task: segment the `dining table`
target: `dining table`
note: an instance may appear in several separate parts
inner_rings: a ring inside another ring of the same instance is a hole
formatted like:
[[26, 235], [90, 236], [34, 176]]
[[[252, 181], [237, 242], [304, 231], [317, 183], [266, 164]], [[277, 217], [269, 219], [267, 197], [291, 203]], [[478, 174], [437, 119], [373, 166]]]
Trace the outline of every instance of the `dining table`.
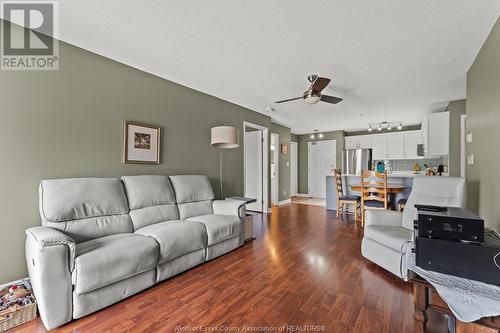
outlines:
[[[400, 184], [387, 184], [387, 192], [389, 196], [389, 201], [391, 205], [392, 209], [395, 209], [395, 198], [396, 194], [403, 192], [407, 187], [407, 186]], [[360, 183], [358, 184], [353, 184], [349, 185], [352, 191], [361, 192], [361, 185]], [[385, 187], [382, 185], [370, 185], [370, 187], [374, 187], [383, 189]]]
[[[406, 186], [405, 185], [397, 184], [387, 184], [387, 192], [391, 194], [395, 194], [403, 192], [406, 188]], [[361, 192], [361, 184], [353, 184], [349, 185], [352, 190], [357, 192]], [[371, 185], [369, 186], [372, 187], [383, 189], [385, 187], [381, 185], [380, 186], [376, 185], [377, 186]]]

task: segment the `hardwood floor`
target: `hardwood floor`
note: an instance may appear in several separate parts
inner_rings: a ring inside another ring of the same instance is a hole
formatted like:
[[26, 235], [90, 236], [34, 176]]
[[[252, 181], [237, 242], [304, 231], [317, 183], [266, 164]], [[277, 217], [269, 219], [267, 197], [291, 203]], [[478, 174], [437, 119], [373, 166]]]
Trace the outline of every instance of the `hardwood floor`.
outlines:
[[[176, 326], [192, 327], [191, 332], [203, 332], [202, 328], [216, 327], [218, 332], [235, 327], [251, 326], [256, 327], [279, 327], [283, 325], [318, 325], [326, 332], [413, 332], [415, 328], [413, 316], [413, 297], [410, 285], [400, 280], [363, 258], [360, 253], [362, 229], [349, 219], [336, 219], [334, 211], [326, 211], [324, 207], [296, 204], [274, 207], [271, 215], [255, 219], [255, 231], [257, 239], [230, 253], [176, 276], [134, 296], [98, 312], [70, 323], [52, 332], [176, 332]], [[42, 322], [38, 319], [19, 327], [11, 332], [45, 332]], [[431, 317], [429, 332], [447, 332], [444, 319], [436, 314]]]

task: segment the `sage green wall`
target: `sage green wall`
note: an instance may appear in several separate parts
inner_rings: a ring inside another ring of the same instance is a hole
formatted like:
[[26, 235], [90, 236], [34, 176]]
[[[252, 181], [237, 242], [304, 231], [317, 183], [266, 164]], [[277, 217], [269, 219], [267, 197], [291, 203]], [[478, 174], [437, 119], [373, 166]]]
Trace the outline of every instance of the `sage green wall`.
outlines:
[[[25, 229], [31, 226], [40, 225], [37, 188], [39, 180], [47, 178], [76, 177], [117, 177], [123, 175], [146, 174], [207, 174], [218, 196], [219, 152], [210, 146], [210, 130], [212, 126], [224, 124], [236, 126], [242, 130], [244, 120], [267, 127], [271, 126], [270, 118], [239, 106], [182, 86], [64, 43], [60, 43], [60, 71], [0, 71], [0, 160], [0, 283], [26, 276], [24, 253]], [[143, 165], [121, 164], [123, 120], [131, 120], [162, 126], [162, 165]], [[224, 192], [226, 196], [243, 194], [243, 146], [236, 149], [224, 150]]]
[[299, 140], [299, 136], [295, 134], [292, 133], [291, 136], [291, 141], [293, 142], [297, 142], [297, 144]]
[[461, 173], [461, 115], [466, 114], [466, 99], [452, 101], [448, 104], [447, 109], [450, 113], [450, 120], [449, 143], [449, 172], [450, 176], [454, 176], [459, 177]]
[[473, 63], [467, 73], [467, 97], [466, 101], [467, 131], [473, 133], [473, 142], [467, 145], [468, 154], [474, 154], [474, 165], [466, 166], [466, 176], [468, 184], [468, 207], [478, 212], [485, 220], [488, 225], [500, 230], [500, 206], [498, 202], [500, 195], [500, 184], [498, 175], [500, 163], [500, 152], [498, 135], [500, 126], [500, 21], [498, 19]]
[[[279, 201], [286, 200], [290, 198], [290, 148], [288, 154], [282, 155], [280, 151], [280, 146], [277, 147], [279, 154]], [[271, 125], [271, 132], [279, 135], [279, 144], [286, 144], [290, 146], [291, 139], [291, 135], [290, 128], [280, 125], [273, 123]]]
[[[299, 135], [298, 148], [298, 192], [302, 194], [308, 194], [308, 142], [312, 141], [310, 138], [310, 134]], [[345, 131], [332, 131], [330, 132], [323, 132], [324, 136], [323, 140], [336, 140], [336, 160], [337, 168], [342, 167], [342, 153], [344, 145], [344, 141]]]

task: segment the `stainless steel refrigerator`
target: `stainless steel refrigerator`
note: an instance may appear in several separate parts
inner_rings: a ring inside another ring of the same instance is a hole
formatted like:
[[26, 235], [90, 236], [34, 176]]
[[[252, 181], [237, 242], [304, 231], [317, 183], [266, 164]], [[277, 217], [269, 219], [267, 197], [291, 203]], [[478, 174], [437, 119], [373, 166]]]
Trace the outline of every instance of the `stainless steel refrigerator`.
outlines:
[[360, 175], [363, 170], [372, 170], [372, 149], [344, 149], [343, 154], [343, 168], [342, 170], [344, 174]]

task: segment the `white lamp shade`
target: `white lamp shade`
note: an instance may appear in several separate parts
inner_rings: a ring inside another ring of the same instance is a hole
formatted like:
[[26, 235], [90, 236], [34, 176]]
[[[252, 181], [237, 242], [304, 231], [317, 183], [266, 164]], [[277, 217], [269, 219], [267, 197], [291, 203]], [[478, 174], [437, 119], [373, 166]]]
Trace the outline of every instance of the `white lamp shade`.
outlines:
[[218, 148], [235, 148], [239, 147], [239, 129], [235, 127], [229, 126], [219, 126], [211, 128], [211, 145]]

